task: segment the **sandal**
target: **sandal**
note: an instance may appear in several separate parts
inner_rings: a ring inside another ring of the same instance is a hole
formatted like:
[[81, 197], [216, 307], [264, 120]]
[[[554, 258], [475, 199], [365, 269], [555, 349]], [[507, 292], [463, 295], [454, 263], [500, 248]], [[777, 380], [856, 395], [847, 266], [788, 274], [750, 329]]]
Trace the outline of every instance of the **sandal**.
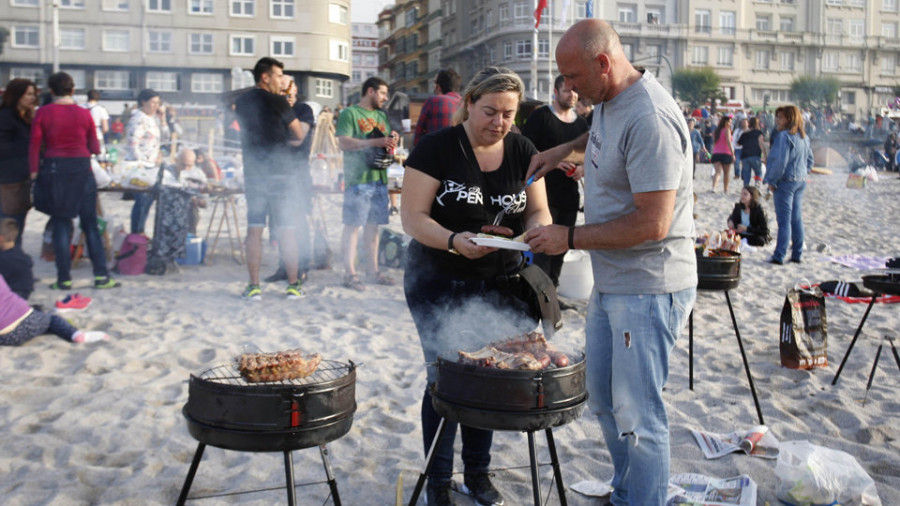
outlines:
[[381, 272], [376, 272], [367, 276], [368, 280], [372, 283], [385, 286], [394, 286], [396, 283], [392, 278]]
[[358, 276], [353, 274], [349, 274], [344, 276], [343, 285], [345, 287], [360, 292], [365, 291], [365, 286]]

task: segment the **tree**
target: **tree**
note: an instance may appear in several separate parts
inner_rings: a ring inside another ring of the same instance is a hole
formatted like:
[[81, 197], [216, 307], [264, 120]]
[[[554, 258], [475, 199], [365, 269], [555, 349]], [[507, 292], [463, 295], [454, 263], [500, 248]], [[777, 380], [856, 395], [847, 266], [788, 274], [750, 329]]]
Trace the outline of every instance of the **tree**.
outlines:
[[689, 103], [692, 110], [709, 101], [715, 107], [716, 100], [725, 101], [726, 97], [720, 86], [720, 78], [710, 66], [699, 70], [680, 70], [675, 72], [672, 78], [674, 90], [677, 98]]
[[790, 90], [793, 98], [801, 108], [805, 108], [823, 106], [829, 105], [836, 102], [838, 92], [840, 89], [840, 82], [834, 78], [799, 77], [792, 81]]

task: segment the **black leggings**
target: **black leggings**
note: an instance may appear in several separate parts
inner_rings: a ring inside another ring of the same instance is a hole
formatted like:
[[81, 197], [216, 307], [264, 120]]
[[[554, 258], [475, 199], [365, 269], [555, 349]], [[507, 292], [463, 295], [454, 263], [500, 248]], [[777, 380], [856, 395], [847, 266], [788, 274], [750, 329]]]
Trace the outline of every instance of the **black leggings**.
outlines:
[[72, 342], [72, 337], [77, 330], [64, 319], [56, 315], [52, 315], [38, 311], [32, 311], [11, 333], [0, 335], [0, 345], [17, 346], [22, 344], [39, 335], [48, 333], [53, 334], [69, 342]]

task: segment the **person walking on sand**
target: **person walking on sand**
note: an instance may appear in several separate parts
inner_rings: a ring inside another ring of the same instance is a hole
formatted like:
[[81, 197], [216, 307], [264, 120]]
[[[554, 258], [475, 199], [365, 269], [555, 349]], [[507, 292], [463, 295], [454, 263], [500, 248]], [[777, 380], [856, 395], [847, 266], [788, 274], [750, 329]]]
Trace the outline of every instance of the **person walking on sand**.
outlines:
[[714, 166], [714, 173], [712, 177], [712, 192], [715, 193], [720, 174], [723, 178], [723, 187], [724, 193], [728, 193], [729, 185], [731, 177], [731, 167], [734, 162], [735, 156], [731, 132], [732, 118], [723, 115], [713, 135], [714, 141], [711, 160]]
[[668, 421], [661, 391], [667, 380], [669, 355], [693, 307], [698, 279], [693, 235], [691, 139], [681, 111], [672, 97], [651, 74], [636, 69], [627, 59], [617, 33], [609, 24], [596, 18], [577, 22], [561, 37], [556, 50], [557, 68], [566, 78], [566, 86], [596, 103], [591, 131], [578, 139], [533, 156], [527, 175], [543, 176], [576, 147], [585, 148], [585, 226], [573, 227], [554, 225], [530, 230], [525, 237], [533, 251], [554, 254], [577, 248], [591, 250], [595, 289], [590, 300], [586, 322], [586, 380], [589, 392], [589, 407], [597, 415], [614, 465], [612, 504], [665, 505], [670, 461]]

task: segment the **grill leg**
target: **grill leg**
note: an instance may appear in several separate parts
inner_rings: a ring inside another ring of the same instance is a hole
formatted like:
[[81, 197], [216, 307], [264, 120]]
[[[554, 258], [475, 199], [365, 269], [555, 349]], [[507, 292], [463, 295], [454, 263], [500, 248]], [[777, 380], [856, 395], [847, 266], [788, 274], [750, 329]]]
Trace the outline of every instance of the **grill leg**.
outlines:
[[336, 482], [332, 470], [330, 462], [328, 458], [328, 450], [325, 444], [319, 445], [319, 447], [329, 486], [332, 494], [333, 502], [335, 506], [341, 506], [341, 503]]
[[557, 485], [557, 489], [561, 506], [567, 506], [567, 501], [560, 467], [555, 445], [555, 442], [552, 433], [552, 429], [548, 428], [545, 431], [546, 436], [551, 457], [551, 462]]
[[843, 358], [834, 378], [833, 377], [832, 386], [836, 385], [843, 368], [860, 334], [864, 324], [876, 300], [878, 293], [874, 293], [871, 300], [856, 331], [852, 340]]
[[533, 431], [528, 431], [527, 434], [529, 449], [532, 481], [534, 502], [535, 506], [541, 506], [541, 501], [540, 499], [541, 495], [538, 473], [538, 464]]
[[739, 347], [748, 381], [759, 420], [760, 424], [764, 425], [764, 421], [755, 387], [748, 363], [739, 331], [729, 293], [726, 289], [725, 291], [725, 295]]
[[285, 470], [287, 489], [287, 498], [289, 506], [294, 506], [296, 502], [296, 495], [294, 479], [294, 473], [292, 455], [292, 451], [284, 451]]
[[439, 423], [437, 432], [426, 457], [426, 463], [424, 468], [418, 479], [410, 501], [408, 506], [415, 506], [423, 487], [428, 474], [433, 463], [434, 452], [438, 443], [441, 439], [444, 433], [446, 426], [446, 419], [442, 417]]
[[188, 474], [185, 479], [180, 495], [177, 502], [177, 506], [184, 506], [196, 472], [205, 450], [206, 444], [202, 443], [199, 443], [194, 455]]
[[693, 391], [693, 327], [693, 309], [689, 315], [689, 382], [689, 389]]

